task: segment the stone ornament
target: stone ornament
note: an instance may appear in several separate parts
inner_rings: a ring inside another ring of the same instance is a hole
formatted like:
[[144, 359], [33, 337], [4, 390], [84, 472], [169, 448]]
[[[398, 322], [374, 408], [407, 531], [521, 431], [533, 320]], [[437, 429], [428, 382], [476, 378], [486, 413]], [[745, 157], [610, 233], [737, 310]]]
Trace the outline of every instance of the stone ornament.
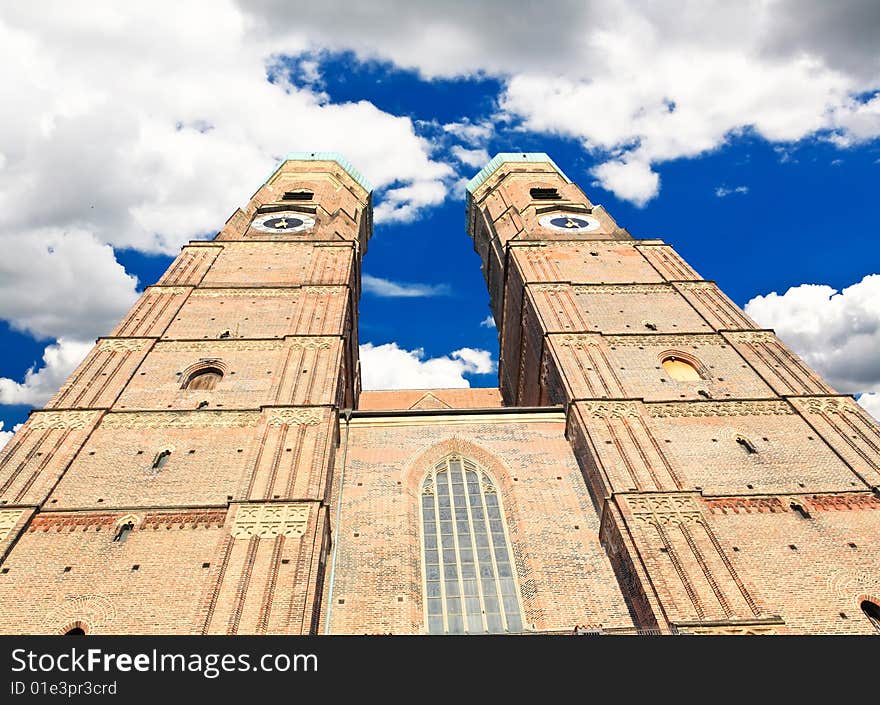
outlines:
[[673, 348], [677, 346], [712, 346], [725, 345], [726, 341], [719, 335], [691, 334], [684, 333], [673, 335], [664, 334], [660, 335], [609, 335], [602, 337], [609, 346], [626, 347], [642, 346], [647, 347], [666, 347]]
[[121, 352], [126, 351], [137, 351], [142, 350], [150, 346], [153, 341], [152, 339], [136, 338], [113, 338], [111, 339], [103, 339], [96, 347], [97, 350], [102, 351]]
[[254, 537], [263, 538], [274, 538], [280, 536], [299, 538], [304, 535], [309, 516], [309, 506], [304, 504], [273, 504], [241, 505], [236, 514], [231, 531], [232, 538], [241, 539]]
[[599, 418], [636, 418], [640, 416], [640, 402], [612, 401], [614, 402], [577, 402], [576, 405], [579, 410], [586, 415]]
[[195, 289], [191, 296], [194, 298], [286, 298], [291, 297], [298, 292], [299, 288], [229, 288], [205, 289]]
[[267, 410], [267, 424], [270, 426], [293, 425], [303, 425], [308, 426], [320, 424], [322, 420], [322, 414], [318, 409], [310, 408], [273, 408]]
[[10, 533], [25, 512], [25, 510], [2, 510], [0, 513], [0, 541], [4, 540]]
[[101, 412], [97, 411], [59, 411], [47, 412], [39, 411], [32, 414], [28, 422], [28, 427], [32, 430], [59, 429], [84, 429], [96, 421]]
[[661, 403], [647, 402], [645, 406], [650, 416], [655, 418], [678, 417], [707, 417], [781, 415], [792, 415], [796, 413], [786, 401], [728, 401], [706, 402], [697, 401], [685, 402], [665, 402]]
[[171, 428], [235, 427], [255, 426], [260, 416], [259, 412], [242, 412], [203, 410], [195, 410], [183, 412], [118, 412], [109, 414], [103, 419], [102, 428], [111, 429]]

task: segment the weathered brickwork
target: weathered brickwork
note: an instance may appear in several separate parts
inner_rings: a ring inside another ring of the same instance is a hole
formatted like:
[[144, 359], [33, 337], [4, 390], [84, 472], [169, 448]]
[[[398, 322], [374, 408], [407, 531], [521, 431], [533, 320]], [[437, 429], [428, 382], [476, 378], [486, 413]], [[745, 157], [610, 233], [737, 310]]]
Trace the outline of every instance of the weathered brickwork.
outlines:
[[290, 335], [344, 335], [350, 327], [349, 291], [346, 286], [327, 286], [323, 287], [271, 288], [261, 289], [246, 288], [234, 289], [198, 289], [190, 296], [174, 318], [164, 335], [168, 339], [205, 339], [278, 338]]
[[149, 286], [128, 314], [112, 332], [112, 336], [143, 337], [152, 337], [161, 336], [187, 298], [192, 289], [185, 286]]
[[713, 330], [712, 325], [670, 284], [569, 286], [556, 284], [533, 284], [526, 289], [530, 303], [540, 316], [543, 331], [550, 332], [593, 331], [609, 334], [639, 333], [654, 330], [660, 333], [707, 333]]
[[[872, 502], [880, 480], [880, 429], [851, 398], [839, 396], [770, 331], [764, 331], [667, 244], [659, 240], [634, 240], [568, 182], [546, 155], [511, 154], [499, 156], [469, 184], [468, 229], [481, 258], [501, 343], [498, 381], [507, 405], [555, 405], [567, 410], [567, 437], [602, 523], [600, 537], [637, 628], [682, 633], [869, 633], [873, 627], [859, 605], [865, 600], [877, 602], [877, 586], [863, 574], [877, 559], [859, 543], [880, 532], [880, 520]], [[844, 599], [814, 577], [836, 571], [839, 565], [853, 587]], [[805, 531], [833, 537], [805, 553], [800, 547]], [[749, 555], [729, 537], [740, 531], [748, 537]], [[791, 524], [799, 549], [789, 548], [785, 523]], [[752, 506], [747, 518], [727, 513], [733, 507]], [[772, 561], [761, 554], [764, 544], [775, 546]], [[550, 196], [553, 202], [534, 200], [535, 195]]]
[[[162, 409], [194, 409], [201, 405], [208, 408], [255, 408], [270, 404], [297, 404], [307, 406], [335, 403], [342, 351], [340, 339], [328, 337], [289, 337], [282, 339], [257, 340], [247, 339], [207, 341], [161, 341], [156, 343], [120, 397], [114, 408], [121, 410]], [[223, 371], [223, 378], [210, 390], [188, 388], [187, 383], [205, 364]]]
[[782, 395], [833, 394], [834, 390], [829, 386], [814, 372], [808, 368], [802, 360], [786, 347], [771, 331], [754, 331], [752, 332], [728, 332], [723, 335], [750, 364], [773, 388], [776, 393]]
[[763, 597], [783, 619], [788, 633], [869, 634], [877, 632], [859, 608], [863, 600], [880, 598], [880, 548], [877, 541], [880, 500], [868, 493], [855, 494], [796, 497], [796, 502], [808, 512], [809, 519], [791, 507], [792, 499], [785, 497], [754, 501], [710, 502], [712, 524], [734, 567], [751, 584], [760, 585]]
[[149, 338], [109, 338], [100, 340], [97, 344], [49, 402], [45, 408], [110, 408], [114, 403], [152, 347], [154, 340]]
[[850, 397], [837, 394], [778, 338], [758, 325], [662, 240], [636, 240], [543, 154], [500, 154], [468, 184], [467, 228], [481, 262], [499, 337], [499, 388], [361, 391], [357, 333], [361, 262], [372, 231], [371, 192], [363, 177], [339, 155], [306, 152], [286, 159], [210, 241], [191, 242], [108, 336], [101, 339], [42, 411], [35, 411], [0, 453], [0, 630], [5, 633], [344, 634], [471, 632], [720, 634], [869, 633], [877, 631], [863, 605], [880, 603], [880, 426]]
[[[644, 335], [604, 336], [597, 334], [555, 335], [547, 337], [549, 353], [560, 370], [570, 399], [599, 398], [640, 398], [650, 401], [689, 399], [771, 398], [775, 396], [770, 388], [726, 341], [719, 335]], [[692, 381], [678, 381], [662, 368], [662, 361], [671, 357], [691, 361], [699, 373], [700, 379]]]
[[263, 243], [235, 241], [226, 243], [216, 261], [204, 277], [204, 287], [270, 287], [298, 285], [349, 285], [353, 283], [355, 251], [350, 244], [309, 243], [272, 241]]
[[34, 412], [23, 426], [0, 452], [0, 505], [42, 505], [101, 417], [101, 411], [41, 411]]
[[223, 248], [202, 243], [198, 243], [183, 248], [181, 253], [159, 280], [158, 284], [177, 287], [198, 286], [205, 274], [218, 256], [223, 252]]
[[[78, 626], [88, 633], [189, 633], [196, 623], [198, 601], [189, 597], [200, 595], [208, 585], [210, 570], [204, 565], [216, 560], [219, 544], [224, 534], [225, 510], [149, 511], [130, 512], [74, 513], [48, 512], [37, 514], [3, 563], [4, 572], [0, 576], [0, 596], [5, 616], [0, 627], [3, 633], [58, 634]], [[123, 541], [113, 541], [118, 527], [130, 521], [136, 525]]]
[[[426, 632], [423, 595], [420, 502], [420, 489], [427, 470], [450, 454], [470, 459], [491, 475], [500, 490], [528, 630], [569, 632], [577, 624], [592, 624], [615, 628], [632, 628], [632, 621], [598, 538], [599, 522], [564, 435], [565, 423], [561, 413], [494, 415], [489, 411], [477, 416], [419, 416], [417, 412], [399, 417], [355, 416], [342, 432], [334, 491], [341, 505], [336, 548], [336, 575], [325, 609], [330, 614], [330, 633], [421, 633]], [[402, 543], [394, 538], [402, 536], [413, 537]]]
[[43, 411], [35, 412], [0, 454], [0, 613], [5, 633], [64, 633], [76, 627], [91, 633], [297, 634], [317, 632], [330, 532], [328, 507], [336, 454], [339, 409], [354, 407], [360, 390], [357, 339], [357, 312], [360, 260], [372, 229], [370, 194], [363, 179], [337, 158], [286, 160], [245, 206], [234, 213], [214, 241], [188, 244], [155, 286], [149, 286], [109, 338], [102, 338]]

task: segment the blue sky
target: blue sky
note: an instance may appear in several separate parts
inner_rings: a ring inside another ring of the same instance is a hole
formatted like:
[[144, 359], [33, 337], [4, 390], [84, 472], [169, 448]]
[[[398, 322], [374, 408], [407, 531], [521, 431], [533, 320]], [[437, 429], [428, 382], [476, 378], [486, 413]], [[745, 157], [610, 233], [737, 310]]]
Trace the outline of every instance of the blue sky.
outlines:
[[[296, 149], [341, 151], [375, 184], [376, 226], [363, 269], [369, 280], [359, 310], [365, 374], [374, 384], [495, 386], [498, 336], [485, 322], [490, 309], [477, 257], [464, 230], [464, 182], [499, 151], [543, 151], [636, 237], [661, 237], [765, 326], [773, 328], [843, 392], [857, 393], [875, 414], [880, 383], [880, 254], [876, 210], [880, 156], [880, 58], [872, 40], [880, 21], [869, 3], [844, 4], [830, 24], [822, 3], [770, 3], [748, 23], [721, 4], [703, 3], [678, 24], [639, 3], [563, 3], [555, 17], [532, 16], [531, 5], [516, 3], [483, 34], [474, 29], [493, 16], [491, 3], [468, 3], [445, 15], [430, 3], [380, 3], [374, 8], [333, 15], [334, 3], [289, 16], [285, 3], [214, 3], [207, 17], [198, 3], [176, 3], [174, 21], [154, 9], [115, 10], [96, 2], [83, 17], [60, 4], [50, 14], [10, 7], [0, 11], [0, 58], [17, 69], [0, 107], [0, 236], [8, 257], [0, 269], [0, 430], [4, 435], [53, 392], [98, 336], [107, 333], [143, 287], [154, 282], [186, 239], [209, 236], [247, 199], [281, 154]], [[605, 19], [581, 25], [587, 4]]]

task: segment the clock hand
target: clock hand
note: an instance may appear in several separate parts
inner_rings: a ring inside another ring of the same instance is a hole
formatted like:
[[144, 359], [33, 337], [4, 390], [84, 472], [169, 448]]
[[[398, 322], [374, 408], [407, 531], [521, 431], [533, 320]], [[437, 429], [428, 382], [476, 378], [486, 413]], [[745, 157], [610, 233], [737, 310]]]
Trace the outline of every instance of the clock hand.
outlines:
[[275, 228], [285, 228], [289, 225], [286, 219], [282, 218], [282, 219], [277, 222], [276, 221]]

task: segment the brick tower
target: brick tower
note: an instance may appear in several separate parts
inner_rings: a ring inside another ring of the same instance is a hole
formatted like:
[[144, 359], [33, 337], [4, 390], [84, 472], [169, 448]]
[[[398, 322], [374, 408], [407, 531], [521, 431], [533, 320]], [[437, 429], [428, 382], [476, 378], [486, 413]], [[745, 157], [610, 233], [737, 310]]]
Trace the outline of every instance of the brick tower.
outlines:
[[371, 232], [370, 186], [338, 154], [292, 154], [212, 241], [190, 243], [109, 337], [103, 337], [44, 410], [36, 411], [0, 454], [0, 631], [16, 633], [573, 633], [872, 633], [880, 630], [880, 431], [852, 398], [835, 393], [777, 338], [756, 324], [659, 239], [635, 240], [542, 154], [499, 154], [469, 183], [467, 229], [481, 258], [500, 338], [499, 389], [360, 391], [357, 338], [360, 263]]
[[34, 412], [0, 455], [0, 532], [3, 560], [0, 599], [3, 632], [62, 633], [78, 629], [91, 633], [307, 633], [315, 630], [329, 534], [327, 502], [335, 455], [338, 409], [352, 407], [359, 392], [357, 331], [360, 261], [371, 232], [371, 195], [365, 179], [337, 154], [291, 154], [211, 242], [191, 242], [109, 336], [101, 339], [43, 411]]
[[710, 281], [702, 279], [668, 244], [656, 239], [635, 240], [600, 206], [594, 206], [545, 154], [498, 154], [469, 184], [467, 227], [481, 258], [500, 338], [499, 384], [507, 406], [562, 405], [567, 410], [566, 433], [601, 519], [600, 537], [637, 626], [677, 632], [874, 632], [878, 627], [880, 504], [880, 436], [876, 423], [850, 398], [835, 393], [769, 330], [761, 330]]

